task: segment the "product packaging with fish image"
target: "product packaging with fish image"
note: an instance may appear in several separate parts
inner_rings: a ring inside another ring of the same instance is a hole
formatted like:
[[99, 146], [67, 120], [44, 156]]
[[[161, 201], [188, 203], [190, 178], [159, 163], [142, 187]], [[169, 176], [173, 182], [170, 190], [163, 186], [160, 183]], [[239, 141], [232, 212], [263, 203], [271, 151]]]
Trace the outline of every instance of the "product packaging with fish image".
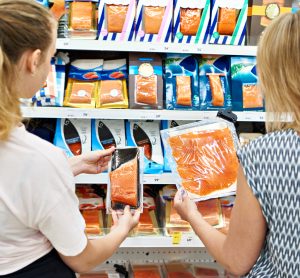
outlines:
[[238, 168], [238, 160], [236, 154], [239, 144], [238, 138], [233, 124], [224, 120], [215, 118], [217, 119], [205, 120], [160, 131], [172, 173], [174, 176], [174, 183], [178, 184], [178, 189], [182, 187], [186, 190], [190, 198], [195, 201], [208, 199], [235, 194]]
[[68, 157], [74, 156], [91, 151], [91, 120], [87, 119], [71, 119], [64, 118], [60, 119], [57, 119], [56, 129], [54, 139], [54, 145], [63, 149]]
[[126, 205], [129, 205], [132, 210], [139, 209], [142, 213], [143, 205], [143, 148], [133, 147], [126, 147], [124, 148], [117, 148], [115, 151], [109, 164], [109, 177], [107, 191], [106, 206], [106, 210], [107, 214], [110, 214], [112, 209], [115, 210], [123, 210]]

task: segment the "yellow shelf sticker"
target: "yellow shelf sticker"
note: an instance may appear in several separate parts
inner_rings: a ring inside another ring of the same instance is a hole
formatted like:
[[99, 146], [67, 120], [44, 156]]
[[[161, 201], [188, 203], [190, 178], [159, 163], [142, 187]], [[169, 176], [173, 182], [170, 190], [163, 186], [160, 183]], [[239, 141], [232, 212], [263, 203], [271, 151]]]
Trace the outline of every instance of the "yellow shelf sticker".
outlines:
[[180, 244], [182, 237], [182, 233], [180, 232], [174, 232], [172, 235], [172, 244]]

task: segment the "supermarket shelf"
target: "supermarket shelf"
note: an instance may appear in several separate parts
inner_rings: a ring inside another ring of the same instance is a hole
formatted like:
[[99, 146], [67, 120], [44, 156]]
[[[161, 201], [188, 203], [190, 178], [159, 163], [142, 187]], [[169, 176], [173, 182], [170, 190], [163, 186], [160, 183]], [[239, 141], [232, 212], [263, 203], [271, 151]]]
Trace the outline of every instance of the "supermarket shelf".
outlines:
[[[29, 118], [65, 118], [108, 119], [125, 119], [148, 120], [193, 120], [210, 119], [215, 117], [218, 111], [194, 111], [172, 110], [149, 110], [127, 109], [84, 109], [78, 108], [56, 107], [22, 107], [23, 116]], [[265, 112], [234, 112], [238, 117], [238, 121], [253, 122], [265, 122]]]
[[56, 47], [60, 50], [72, 50], [99, 51], [103, 51], [146, 52], [173, 53], [207, 54], [237, 55], [245, 55], [256, 56], [257, 46], [242, 46], [220, 45], [206, 45], [170, 43], [161, 43], [129, 42], [103, 41], [94, 40], [64, 39], [58, 39]]
[[[175, 183], [174, 179], [174, 175], [170, 173], [163, 173], [161, 174], [148, 174], [144, 175], [144, 178], [143, 183], [146, 184], [173, 184]], [[108, 177], [107, 173], [100, 173], [102, 174], [93, 175], [83, 174], [79, 175], [75, 178], [75, 182], [78, 184], [107, 184], [108, 182]]]

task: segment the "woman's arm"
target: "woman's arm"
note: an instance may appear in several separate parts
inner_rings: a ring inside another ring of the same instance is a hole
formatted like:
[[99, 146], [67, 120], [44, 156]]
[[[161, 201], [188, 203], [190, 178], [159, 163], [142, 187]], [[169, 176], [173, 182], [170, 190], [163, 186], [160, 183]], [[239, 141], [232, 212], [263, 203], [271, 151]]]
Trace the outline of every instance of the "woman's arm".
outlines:
[[106, 170], [112, 154], [114, 152], [115, 148], [114, 149], [113, 147], [106, 150], [92, 151], [78, 156], [74, 156], [67, 159], [74, 175], [75, 176], [76, 176], [83, 173], [88, 174], [97, 174], [102, 172]]
[[198, 211], [196, 205], [186, 196], [181, 197], [181, 193], [177, 192], [174, 202], [174, 207], [183, 219], [189, 222], [194, 230], [213, 257], [230, 272], [237, 275], [244, 275], [252, 268], [259, 256], [265, 240], [267, 227], [266, 222], [261, 210], [260, 204], [253, 194], [247, 182], [241, 167], [239, 167], [237, 190], [235, 204], [231, 216], [229, 231], [227, 236], [223, 234], [211, 226], [206, 222]]

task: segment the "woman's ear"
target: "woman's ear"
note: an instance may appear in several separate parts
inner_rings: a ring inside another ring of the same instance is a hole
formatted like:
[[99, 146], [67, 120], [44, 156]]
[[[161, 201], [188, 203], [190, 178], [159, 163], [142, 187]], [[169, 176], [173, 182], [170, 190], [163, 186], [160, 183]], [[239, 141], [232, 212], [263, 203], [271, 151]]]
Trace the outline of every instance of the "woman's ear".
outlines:
[[41, 56], [41, 51], [40, 49], [36, 49], [36, 50], [28, 52], [27, 55], [28, 55], [26, 61], [27, 59], [26, 65], [29, 72], [33, 75], [36, 73], [38, 65], [40, 64]]

